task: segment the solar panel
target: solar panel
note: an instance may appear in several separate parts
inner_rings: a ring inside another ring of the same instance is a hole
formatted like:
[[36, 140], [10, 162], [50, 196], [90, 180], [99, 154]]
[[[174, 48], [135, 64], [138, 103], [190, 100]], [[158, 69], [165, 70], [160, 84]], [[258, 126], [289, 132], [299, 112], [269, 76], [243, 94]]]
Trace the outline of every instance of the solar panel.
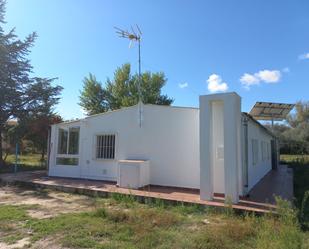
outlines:
[[281, 121], [285, 119], [289, 112], [293, 109], [295, 105], [293, 104], [278, 103], [266, 102], [256, 102], [256, 103], [251, 110], [249, 114], [254, 118], [257, 120], [272, 120]]

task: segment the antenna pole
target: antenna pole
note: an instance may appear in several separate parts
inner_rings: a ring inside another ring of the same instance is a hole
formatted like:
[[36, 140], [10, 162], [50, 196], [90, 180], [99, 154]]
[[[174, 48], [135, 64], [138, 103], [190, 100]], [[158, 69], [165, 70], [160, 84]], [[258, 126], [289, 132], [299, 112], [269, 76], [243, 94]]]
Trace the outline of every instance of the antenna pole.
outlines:
[[130, 39], [130, 43], [134, 41], [138, 43], [138, 80], [137, 84], [138, 96], [138, 105], [139, 119], [139, 123], [140, 129], [142, 126], [142, 104], [141, 85], [142, 81], [141, 76], [141, 39], [142, 33], [137, 24], [136, 27], [137, 33], [133, 27], [131, 27], [131, 32], [115, 27], [116, 31], [116, 32], [119, 36], [119, 37], [128, 39], [129, 41]]
[[138, 25], [136, 25], [136, 28], [137, 32], [131, 25], [131, 32], [128, 32], [130, 31], [119, 29], [121, 28], [113, 27], [116, 29], [116, 33], [120, 36], [118, 37], [129, 39], [130, 41], [130, 43], [134, 41], [138, 43], [138, 82], [137, 86], [138, 90], [138, 99], [140, 103], [142, 101], [141, 90], [141, 48], [141, 39], [142, 33]]
[[138, 80], [138, 87], [139, 103], [141, 100], [141, 48], [140, 39], [138, 39], [138, 61], [139, 65]]

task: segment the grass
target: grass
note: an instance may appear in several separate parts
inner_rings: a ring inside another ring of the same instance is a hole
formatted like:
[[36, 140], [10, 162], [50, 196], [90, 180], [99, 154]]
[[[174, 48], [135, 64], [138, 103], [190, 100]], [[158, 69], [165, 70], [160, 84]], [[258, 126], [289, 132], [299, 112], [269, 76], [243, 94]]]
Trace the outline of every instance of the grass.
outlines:
[[[155, 201], [145, 204], [138, 203], [129, 195], [114, 194], [111, 198], [106, 199], [94, 198], [92, 211], [76, 213], [61, 214], [55, 217], [42, 219], [33, 218], [27, 213], [35, 207], [28, 205], [0, 205], [0, 241], [9, 244], [13, 244], [24, 237], [29, 237], [32, 244], [42, 239], [51, 238], [59, 245], [70, 248], [92, 248], [99, 249], [110, 248], [135, 248], [180, 249], [185, 248], [200, 249], [204, 248], [233, 249], [251, 248], [262, 249], [284, 249], [309, 248], [308, 224], [309, 216], [309, 160], [308, 156], [283, 155], [281, 159], [294, 169], [294, 190], [296, 198], [295, 204], [296, 210], [287, 202], [277, 199], [279, 215], [272, 215], [256, 216], [247, 214], [237, 215], [228, 208], [224, 211], [219, 211], [213, 208], [209, 208], [198, 205], [180, 205], [172, 206], [160, 201]], [[38, 160], [40, 156], [32, 155], [23, 158], [26, 167], [34, 167], [33, 162]]]
[[27, 213], [27, 209], [31, 209], [32, 205], [26, 206], [28, 205], [20, 205], [16, 206], [8, 205], [0, 205], [0, 234], [1, 232], [0, 242], [4, 242], [7, 244], [13, 244], [17, 242], [19, 240], [27, 236], [23, 229], [24, 225], [30, 217], [29, 217]]
[[174, 249], [188, 248], [197, 249], [206, 248], [234, 249], [238, 248], [281, 249], [306, 248], [306, 234], [301, 230], [296, 217], [296, 213], [286, 202], [279, 200], [280, 216], [268, 215], [259, 217], [247, 214], [237, 215], [195, 205], [179, 205], [175, 206], [159, 203], [143, 204], [116, 196], [108, 199], [94, 199], [94, 206], [92, 211], [77, 213], [62, 214], [52, 218], [38, 219], [30, 217], [27, 212], [33, 207], [25, 205], [20, 206], [0, 205], [0, 227], [1, 241], [11, 244], [24, 237], [30, 237], [30, 242], [34, 243], [40, 239], [51, 238], [59, 245], [70, 248], [92, 248], [99, 249], [110, 248], [143, 248]]
[[282, 154], [284, 155], [280, 155], [280, 161], [283, 163], [288, 164], [297, 162], [301, 162], [305, 164], [309, 164], [309, 155], [290, 155]]
[[[41, 162], [41, 155], [39, 154], [28, 154], [24, 155], [19, 155], [18, 159], [17, 170], [18, 171], [24, 171], [39, 170], [46, 169], [46, 161]], [[4, 167], [0, 168], [0, 173], [7, 173], [14, 172], [15, 163], [16, 159], [15, 160], [15, 155], [12, 154], [8, 155], [8, 156], [6, 160], [6, 164]]]
[[299, 217], [302, 227], [307, 230], [309, 229], [309, 155], [281, 155], [281, 162], [289, 165], [293, 169], [294, 185], [294, 194], [295, 200], [294, 205], [298, 208], [299, 212]]
[[299, 208], [300, 208], [305, 192], [309, 190], [309, 155], [281, 155], [280, 158], [281, 163], [287, 164], [293, 169], [294, 179], [294, 195], [296, 199], [295, 205]]

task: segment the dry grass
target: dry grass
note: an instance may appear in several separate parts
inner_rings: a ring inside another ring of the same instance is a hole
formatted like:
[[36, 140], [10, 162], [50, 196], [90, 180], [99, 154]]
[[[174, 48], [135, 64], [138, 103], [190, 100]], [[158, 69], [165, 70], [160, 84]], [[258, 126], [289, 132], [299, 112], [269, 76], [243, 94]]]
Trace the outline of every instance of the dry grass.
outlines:
[[[114, 196], [116, 198], [104, 199], [90, 199], [87, 207], [81, 208], [80, 212], [59, 212], [59, 214], [48, 217], [33, 217], [30, 213], [43, 208], [39, 201], [34, 205], [0, 204], [0, 243], [4, 243], [13, 245], [23, 239], [30, 242], [29, 248], [94, 248], [98, 249], [109, 248], [156, 248], [160, 249], [203, 248], [233, 249], [237, 248], [280, 249], [306, 248], [306, 234], [300, 230], [294, 210], [282, 201], [279, 218], [271, 215], [259, 217], [251, 215], [237, 216], [230, 211], [221, 212], [194, 205], [190, 206], [169, 206], [162, 203], [140, 204], [127, 197]], [[66, 194], [65, 198], [60, 198], [62, 193], [57, 192], [43, 193], [43, 198], [56, 199], [59, 207], [66, 208], [66, 203], [77, 201], [80, 196]], [[38, 193], [30, 197], [41, 199], [42, 195]]]

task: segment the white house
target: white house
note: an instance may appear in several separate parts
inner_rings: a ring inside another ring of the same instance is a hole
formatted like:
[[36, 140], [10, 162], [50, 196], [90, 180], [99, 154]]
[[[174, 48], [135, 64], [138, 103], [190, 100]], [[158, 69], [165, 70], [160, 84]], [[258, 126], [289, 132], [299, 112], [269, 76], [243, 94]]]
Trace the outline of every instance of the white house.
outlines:
[[134, 188], [150, 184], [155, 185], [200, 189], [201, 199], [212, 199], [214, 193], [222, 193], [229, 197], [233, 202], [237, 202], [239, 197], [246, 194], [268, 171], [275, 167], [276, 159], [275, 137], [263, 126], [247, 114], [241, 113], [240, 98], [235, 92], [200, 96], [200, 108], [193, 108], [140, 104], [118, 110], [91, 116], [79, 120], [52, 125], [50, 135], [49, 152], [49, 176], [55, 176], [104, 180], [117, 182], [121, 186], [125, 186]]

